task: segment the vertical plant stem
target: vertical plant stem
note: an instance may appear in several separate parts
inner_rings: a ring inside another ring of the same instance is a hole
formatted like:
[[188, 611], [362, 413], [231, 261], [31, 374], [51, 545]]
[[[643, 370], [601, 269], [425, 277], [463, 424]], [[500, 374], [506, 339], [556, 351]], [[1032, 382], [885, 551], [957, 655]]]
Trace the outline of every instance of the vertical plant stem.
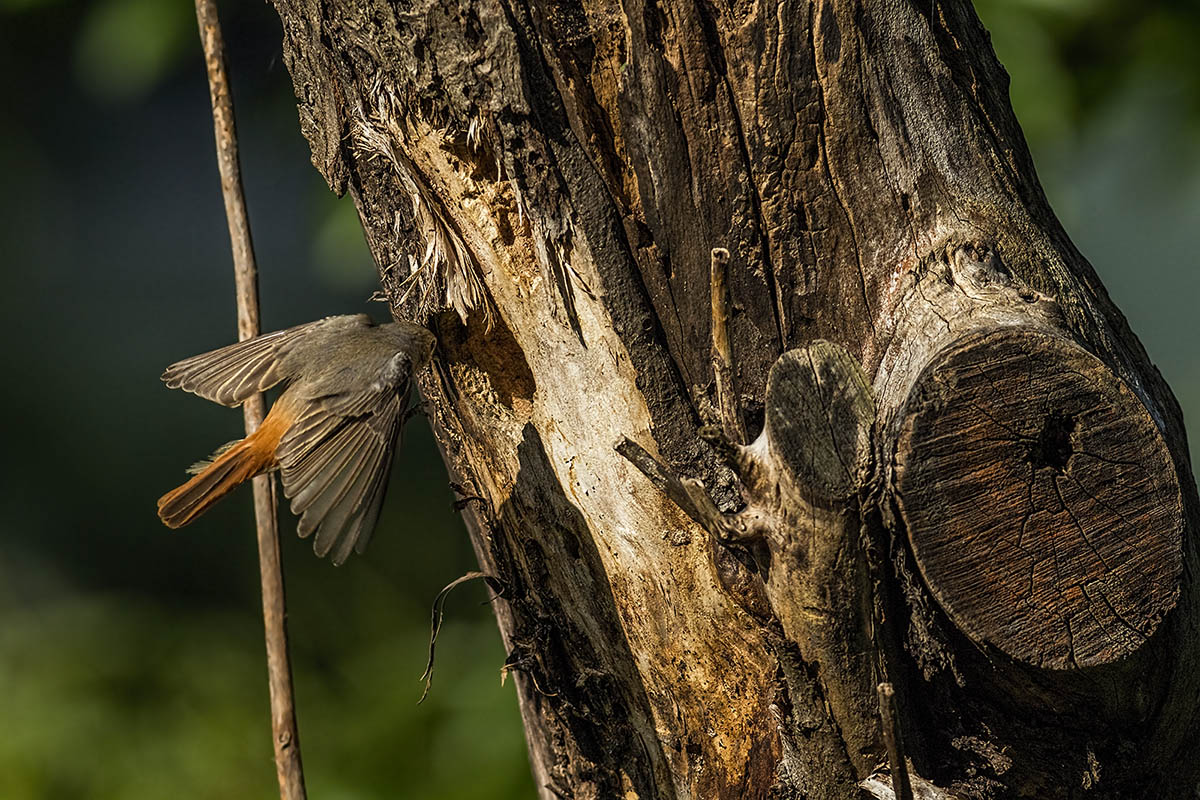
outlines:
[[[281, 798], [288, 800], [304, 800], [306, 796], [294, 702], [292, 675], [287, 645], [285, 592], [280, 555], [274, 482], [269, 475], [253, 479], [253, 488], [260, 567], [274, 752]], [[232, 99], [225, 63], [223, 39], [214, 0], [194, 0], [209, 83], [219, 170], [233, 253], [239, 341], [251, 338], [260, 333], [257, 274], [241, 178]], [[263, 421], [265, 404], [261, 393], [247, 400], [243, 406], [246, 434], [252, 433]]]

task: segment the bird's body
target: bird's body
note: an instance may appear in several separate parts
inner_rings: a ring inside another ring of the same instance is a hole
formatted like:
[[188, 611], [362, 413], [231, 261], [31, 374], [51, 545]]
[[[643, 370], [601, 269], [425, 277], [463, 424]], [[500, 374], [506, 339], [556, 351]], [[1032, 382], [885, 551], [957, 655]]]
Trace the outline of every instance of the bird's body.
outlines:
[[362, 553], [374, 527], [384, 495], [393, 452], [411, 389], [411, 377], [426, 364], [433, 350], [434, 338], [425, 328], [405, 322], [374, 326], [366, 315], [332, 317], [262, 336], [181, 361], [168, 367], [162, 378], [170, 388], [180, 388], [229, 407], [239, 405], [251, 396], [283, 382], [287, 385], [256, 432], [218, 451], [190, 481], [161, 497], [157, 505], [161, 520], [173, 529], [190, 523], [238, 485], [259, 474], [278, 469], [293, 512], [301, 516], [298, 531], [302, 537], [315, 532], [314, 549], [320, 557], [332, 551], [334, 563], [341, 563], [355, 549]]

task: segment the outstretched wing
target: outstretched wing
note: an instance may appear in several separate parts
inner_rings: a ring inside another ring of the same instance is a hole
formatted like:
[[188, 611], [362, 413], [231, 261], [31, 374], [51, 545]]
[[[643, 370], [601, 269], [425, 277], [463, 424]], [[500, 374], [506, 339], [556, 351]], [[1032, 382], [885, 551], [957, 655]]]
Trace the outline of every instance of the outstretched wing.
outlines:
[[354, 549], [362, 553], [372, 533], [386, 492], [392, 457], [411, 388], [406, 377], [399, 386], [378, 384], [356, 395], [324, 397], [310, 402], [282, 439], [276, 451], [285, 495], [290, 499], [292, 512], [300, 516], [297, 533], [304, 538], [315, 532], [314, 552], [322, 557], [331, 552], [334, 564], [341, 564]]
[[225, 406], [237, 406], [254, 394], [267, 390], [289, 376], [281, 368], [280, 359], [301, 339], [320, 327], [359, 327], [371, 325], [369, 317], [365, 314], [330, 317], [264, 335], [173, 363], [163, 372], [162, 379], [169, 388], [179, 388]]

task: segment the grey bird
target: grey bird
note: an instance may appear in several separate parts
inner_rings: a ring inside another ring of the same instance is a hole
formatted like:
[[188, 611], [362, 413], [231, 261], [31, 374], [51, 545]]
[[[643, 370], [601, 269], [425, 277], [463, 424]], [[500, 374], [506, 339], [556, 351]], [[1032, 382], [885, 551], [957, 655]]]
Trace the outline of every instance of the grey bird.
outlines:
[[253, 395], [282, 383], [286, 386], [255, 433], [221, 447], [208, 460], [192, 465], [195, 477], [158, 499], [158, 514], [167, 527], [178, 528], [193, 521], [240, 484], [261, 473], [277, 470], [293, 513], [299, 516], [298, 533], [303, 538], [315, 533], [313, 547], [319, 557], [332, 553], [333, 564], [342, 564], [353, 549], [362, 554], [373, 532], [384, 497], [394, 450], [412, 390], [412, 377], [429, 362], [436, 339], [424, 327], [404, 322], [374, 325], [366, 314], [329, 317], [220, 348], [170, 365], [161, 377], [169, 388], [179, 388], [225, 406], [238, 406]]

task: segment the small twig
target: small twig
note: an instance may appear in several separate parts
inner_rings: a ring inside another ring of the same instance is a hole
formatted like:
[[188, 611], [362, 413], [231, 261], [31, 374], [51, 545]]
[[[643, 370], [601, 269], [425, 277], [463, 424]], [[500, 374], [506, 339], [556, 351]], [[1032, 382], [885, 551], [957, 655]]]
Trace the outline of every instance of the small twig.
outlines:
[[717, 407], [721, 425], [727, 439], [735, 444], [745, 444], [747, 436], [736, 390], [729, 325], [732, 312], [728, 289], [728, 265], [730, 258], [729, 250], [714, 247], [711, 251], [710, 276], [712, 331], [711, 355], [717, 399]]
[[877, 688], [882, 722], [882, 730], [888, 755], [895, 800], [913, 800], [913, 792], [905, 757], [902, 736], [899, 726], [894, 691], [891, 683], [879, 683]]
[[723, 514], [715, 505], [701, 481], [691, 478], [679, 478], [643, 448], [626, 436], [613, 447], [617, 452], [629, 461], [689, 517], [722, 543], [739, 543], [757, 538], [757, 533], [746, 530], [737, 517]]
[[[291, 669], [287, 645], [285, 592], [281, 565], [274, 485], [271, 476], [259, 476], [252, 481], [258, 542], [273, 740], [280, 794], [282, 800], [305, 800], [306, 796], [294, 702]], [[194, 0], [209, 83], [218, 163], [234, 261], [239, 340], [254, 338], [260, 331], [257, 274], [240, 172], [232, 98], [225, 63], [223, 39], [214, 0]], [[243, 406], [246, 434], [250, 434], [262, 423], [265, 405], [261, 394], [248, 399]]]

